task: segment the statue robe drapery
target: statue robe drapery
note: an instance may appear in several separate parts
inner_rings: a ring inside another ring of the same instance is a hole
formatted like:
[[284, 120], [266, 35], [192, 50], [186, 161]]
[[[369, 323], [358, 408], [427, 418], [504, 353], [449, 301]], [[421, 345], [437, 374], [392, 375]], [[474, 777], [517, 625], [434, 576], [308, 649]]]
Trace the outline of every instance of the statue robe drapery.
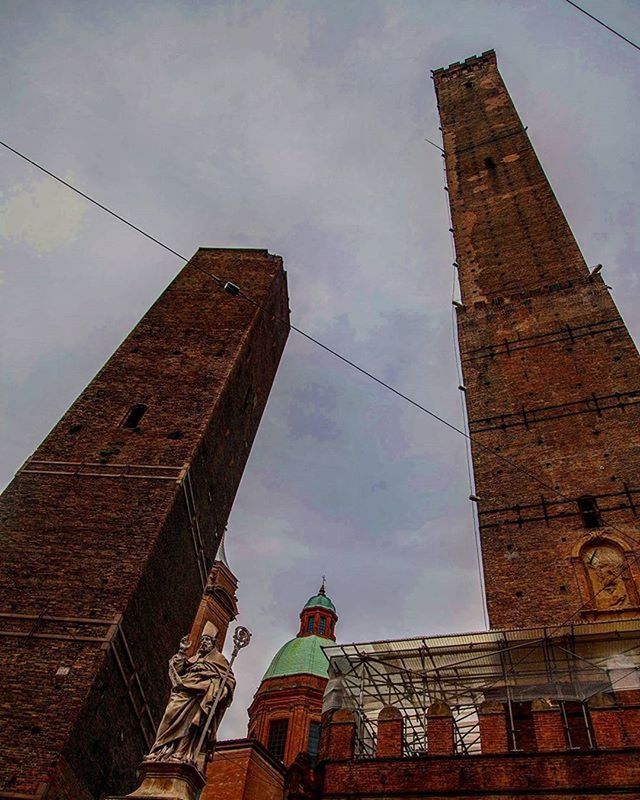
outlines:
[[[157, 731], [154, 750], [177, 740], [185, 739], [193, 734], [193, 729], [200, 731], [205, 722], [224, 675], [229, 665], [224, 655], [216, 648], [202, 656], [197, 655], [185, 660], [183, 667], [177, 669], [181, 682], [173, 688], [164, 714]], [[231, 699], [235, 685], [235, 679], [231, 671], [227, 677], [227, 684], [216, 713], [218, 720]]]

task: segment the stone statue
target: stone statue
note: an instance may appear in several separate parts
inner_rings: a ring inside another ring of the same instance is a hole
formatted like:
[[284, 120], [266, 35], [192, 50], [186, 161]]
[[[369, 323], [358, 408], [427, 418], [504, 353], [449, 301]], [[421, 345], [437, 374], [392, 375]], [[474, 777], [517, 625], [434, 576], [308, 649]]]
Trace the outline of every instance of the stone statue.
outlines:
[[209, 740], [215, 734], [225, 710], [231, 701], [236, 683], [228, 661], [216, 646], [217, 628], [208, 621], [203, 631], [196, 653], [188, 658], [186, 654], [189, 645], [188, 636], [181, 640], [179, 651], [169, 661], [169, 673], [172, 685], [171, 693], [153, 745], [144, 762], [158, 761], [196, 763], [204, 741]]

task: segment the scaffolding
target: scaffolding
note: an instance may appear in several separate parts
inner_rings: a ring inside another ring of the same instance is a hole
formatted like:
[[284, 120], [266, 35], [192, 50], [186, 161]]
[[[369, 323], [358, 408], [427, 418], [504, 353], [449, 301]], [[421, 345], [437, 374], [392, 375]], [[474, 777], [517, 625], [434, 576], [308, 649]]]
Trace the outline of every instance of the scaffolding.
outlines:
[[533, 700], [544, 699], [559, 707], [562, 713], [568, 747], [586, 750], [594, 746], [589, 714], [588, 699], [599, 693], [609, 694], [622, 689], [640, 689], [640, 619], [558, 626], [553, 628], [525, 628], [328, 646], [323, 649], [330, 662], [328, 687], [325, 696], [325, 709], [345, 708], [353, 711], [356, 719], [356, 757], [367, 758], [374, 756], [378, 713], [389, 704], [400, 710], [404, 719], [404, 753], [408, 757], [427, 753], [427, 711], [437, 700], [446, 703], [453, 715], [456, 754], [481, 753], [478, 708], [488, 700], [500, 704], [506, 716], [510, 750], [529, 750], [527, 718]]

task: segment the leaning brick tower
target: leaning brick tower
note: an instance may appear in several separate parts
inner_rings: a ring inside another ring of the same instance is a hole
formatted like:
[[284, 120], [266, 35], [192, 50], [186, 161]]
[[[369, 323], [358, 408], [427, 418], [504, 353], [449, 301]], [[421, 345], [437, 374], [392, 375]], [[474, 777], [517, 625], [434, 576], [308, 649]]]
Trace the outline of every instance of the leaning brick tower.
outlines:
[[[0, 796], [4, 798], [82, 800], [132, 788], [134, 771], [151, 742], [168, 691], [167, 660], [192, 625], [288, 335], [287, 289], [282, 260], [264, 250], [232, 250], [201, 248], [189, 262], [25, 464], [0, 499]], [[255, 303], [222, 291], [210, 274], [240, 286]], [[227, 575], [221, 585], [233, 600], [234, 582]], [[232, 601], [225, 619], [235, 616]], [[213, 589], [220, 589], [217, 571]]]
[[458, 331], [472, 449], [487, 600], [491, 624], [497, 627], [559, 623], [582, 607], [574, 622], [640, 617], [638, 552], [640, 492], [640, 362], [638, 353], [598, 269], [589, 270], [497, 69], [494, 51], [433, 72], [444, 141], [446, 171], [462, 303], [457, 310]]

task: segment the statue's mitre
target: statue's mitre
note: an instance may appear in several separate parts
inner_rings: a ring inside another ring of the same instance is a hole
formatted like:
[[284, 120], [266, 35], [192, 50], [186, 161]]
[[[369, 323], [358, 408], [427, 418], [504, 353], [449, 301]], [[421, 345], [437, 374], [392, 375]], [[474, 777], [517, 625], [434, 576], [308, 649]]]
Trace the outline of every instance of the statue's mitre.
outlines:
[[212, 621], [207, 621], [205, 624], [201, 634], [201, 638], [204, 636], [209, 636], [215, 641], [219, 632], [219, 630], [216, 626]]

